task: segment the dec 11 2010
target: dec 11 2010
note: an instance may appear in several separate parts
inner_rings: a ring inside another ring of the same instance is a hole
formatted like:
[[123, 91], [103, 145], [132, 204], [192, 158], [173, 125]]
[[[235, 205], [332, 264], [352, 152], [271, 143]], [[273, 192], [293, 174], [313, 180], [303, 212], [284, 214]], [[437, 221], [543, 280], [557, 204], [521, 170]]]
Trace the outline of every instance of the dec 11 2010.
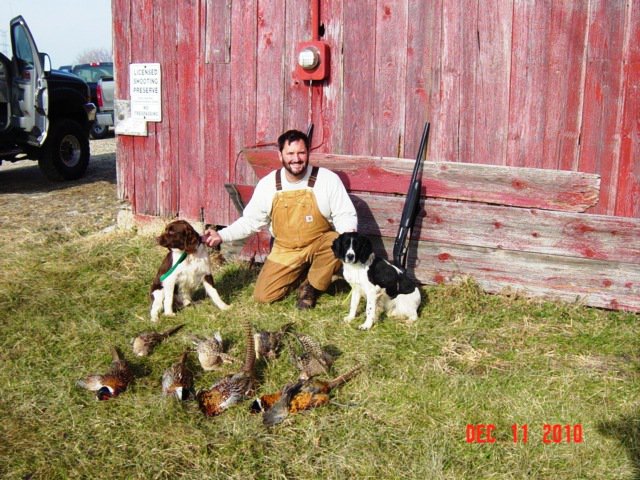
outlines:
[[[558, 424], [542, 423], [540, 429], [532, 428], [527, 424], [513, 424], [510, 426], [511, 438], [514, 443], [527, 443], [531, 440], [538, 440], [545, 444], [566, 444], [583, 443], [584, 437], [582, 424]], [[495, 424], [467, 424], [465, 439], [467, 443], [496, 443], [496, 438], [497, 428]]]

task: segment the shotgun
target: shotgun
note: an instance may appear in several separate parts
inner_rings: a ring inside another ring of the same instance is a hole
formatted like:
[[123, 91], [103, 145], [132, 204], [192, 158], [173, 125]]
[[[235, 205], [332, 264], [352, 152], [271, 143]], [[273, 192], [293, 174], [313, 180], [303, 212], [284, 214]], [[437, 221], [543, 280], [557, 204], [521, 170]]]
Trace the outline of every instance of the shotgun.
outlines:
[[308, 140], [309, 149], [308, 156], [309, 154], [310, 156], [312, 144], [311, 146], [312, 141], [314, 128], [314, 124], [312, 123], [310, 123], [307, 129], [306, 136], [307, 134]]
[[412, 232], [417, 214], [421, 195], [421, 181], [423, 166], [423, 160], [427, 145], [430, 127], [430, 122], [425, 123], [425, 124], [418, 152], [403, 209], [399, 229], [394, 243], [393, 254], [393, 260], [395, 265], [403, 270], [406, 268], [407, 255], [408, 251], [408, 240]]

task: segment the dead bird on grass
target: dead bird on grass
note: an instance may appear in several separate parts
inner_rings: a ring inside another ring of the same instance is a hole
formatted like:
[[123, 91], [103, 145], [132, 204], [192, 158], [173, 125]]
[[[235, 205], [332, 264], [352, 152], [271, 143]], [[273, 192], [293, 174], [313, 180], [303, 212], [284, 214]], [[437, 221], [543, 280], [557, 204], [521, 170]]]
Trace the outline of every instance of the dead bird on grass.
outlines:
[[229, 355], [224, 352], [224, 344], [220, 332], [215, 332], [212, 337], [203, 337], [192, 335], [189, 337], [195, 346], [200, 364], [205, 371], [210, 371], [214, 370], [225, 363], [232, 363], [238, 361], [235, 357]]
[[181, 401], [187, 400], [193, 392], [193, 375], [187, 364], [187, 360], [189, 351], [187, 350], [181, 355], [180, 359], [165, 371], [162, 378], [162, 390], [164, 396], [172, 396]]
[[252, 325], [248, 322], [244, 322], [244, 327], [246, 339], [246, 346], [245, 361], [242, 370], [236, 374], [228, 375], [221, 379], [210, 388], [205, 390], [199, 390], [196, 396], [201, 411], [207, 416], [217, 416], [233, 405], [247, 399], [254, 394], [254, 390], [256, 381], [254, 369], [255, 367], [255, 349]]
[[116, 346], [111, 348], [112, 360], [110, 369], [104, 374], [91, 374], [77, 381], [76, 385], [81, 388], [84, 388], [91, 391], [95, 391], [98, 400], [105, 400], [115, 397], [124, 392], [134, 377], [131, 368], [129, 364]]
[[254, 334], [254, 340], [256, 356], [256, 359], [264, 358], [266, 360], [274, 360], [279, 355], [285, 334], [289, 331], [294, 324], [293, 322], [285, 323], [278, 331], [261, 331]]
[[333, 356], [322, 348], [320, 344], [315, 339], [308, 335], [294, 332], [292, 335], [297, 341], [300, 348], [291, 347], [291, 359], [300, 372], [299, 377], [300, 380], [307, 380], [321, 374], [328, 374], [334, 362]]
[[156, 346], [167, 338], [175, 333], [185, 325], [183, 324], [169, 329], [164, 332], [145, 332], [138, 335], [132, 342], [132, 347], [133, 351], [136, 356], [146, 356], [150, 354]]
[[288, 415], [318, 407], [328, 404], [330, 400], [330, 393], [335, 389], [345, 384], [359, 373], [363, 366], [359, 365], [330, 381], [315, 378], [307, 380], [299, 380], [295, 383], [286, 385], [280, 392], [263, 395], [255, 400], [251, 405], [250, 410], [254, 413], [263, 412], [263, 425], [272, 426], [282, 422]]

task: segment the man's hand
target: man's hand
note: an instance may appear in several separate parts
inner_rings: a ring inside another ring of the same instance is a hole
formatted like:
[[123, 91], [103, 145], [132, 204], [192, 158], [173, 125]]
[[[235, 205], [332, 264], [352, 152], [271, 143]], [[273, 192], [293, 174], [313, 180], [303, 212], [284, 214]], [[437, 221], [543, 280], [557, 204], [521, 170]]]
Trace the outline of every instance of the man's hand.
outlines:
[[212, 247], [216, 247], [222, 243], [222, 239], [219, 234], [215, 230], [211, 229], [206, 229], [202, 237], [202, 240], [207, 246]]

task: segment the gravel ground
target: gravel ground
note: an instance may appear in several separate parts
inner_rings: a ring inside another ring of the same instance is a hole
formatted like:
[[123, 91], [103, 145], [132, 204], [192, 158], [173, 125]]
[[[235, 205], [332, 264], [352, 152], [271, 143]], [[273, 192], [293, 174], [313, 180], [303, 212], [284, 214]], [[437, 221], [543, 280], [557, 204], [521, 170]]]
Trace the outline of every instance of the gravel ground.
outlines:
[[82, 179], [66, 182], [51, 182], [44, 177], [35, 161], [27, 160], [14, 163], [3, 163], [0, 168], [0, 245], [6, 245], [8, 241], [21, 243], [32, 240], [39, 233], [46, 233], [47, 238], [52, 235], [61, 236], [90, 233], [115, 227], [118, 210], [124, 205], [118, 200], [116, 188], [116, 142], [114, 137], [101, 140], [91, 140], [91, 159], [86, 174]]

